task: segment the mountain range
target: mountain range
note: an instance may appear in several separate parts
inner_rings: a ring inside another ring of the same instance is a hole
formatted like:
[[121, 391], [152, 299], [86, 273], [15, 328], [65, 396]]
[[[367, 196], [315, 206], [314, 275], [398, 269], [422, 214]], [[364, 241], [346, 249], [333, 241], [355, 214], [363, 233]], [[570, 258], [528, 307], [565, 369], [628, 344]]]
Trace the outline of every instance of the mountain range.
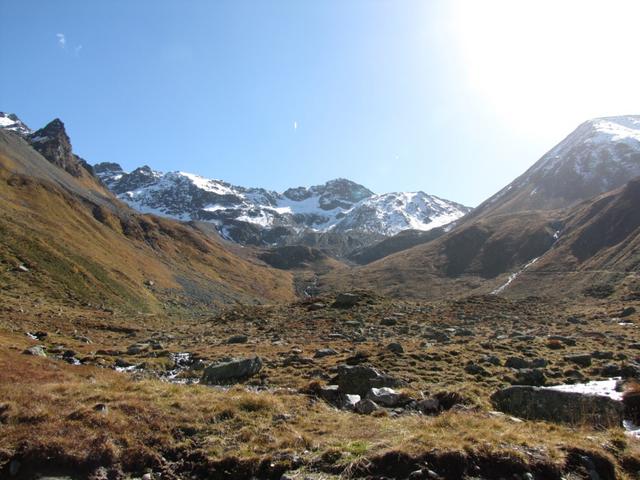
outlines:
[[[10, 187], [36, 182], [52, 183], [79, 202], [78, 209], [124, 238], [125, 250], [135, 248], [131, 241], [173, 252], [167, 262], [184, 273], [190, 261], [204, 262], [199, 275], [190, 274], [164, 283], [163, 287], [180, 285], [181, 296], [206, 297], [208, 275], [220, 276], [210, 259], [217, 258], [237, 271], [260, 271], [271, 276], [283, 293], [287, 281], [294, 291], [330, 291], [364, 287], [396, 296], [426, 298], [465, 293], [539, 294], [579, 294], [592, 284], [624, 285], [626, 294], [633, 294], [637, 282], [632, 278], [640, 262], [637, 245], [639, 228], [636, 199], [640, 172], [640, 116], [596, 118], [582, 124], [529, 169], [474, 210], [422, 192], [375, 194], [360, 184], [341, 178], [317, 186], [291, 188], [280, 193], [260, 188], [248, 188], [179, 171], [163, 173], [144, 166], [127, 173], [116, 162], [91, 165], [74, 153], [63, 123], [58, 118], [34, 133], [15, 115], [1, 114], [3, 157]], [[216, 282], [217, 299], [234, 297], [237, 286], [250, 280], [232, 275]], [[175, 256], [186, 239], [202, 254], [186, 262]], [[266, 292], [262, 284], [250, 297], [264, 301]], [[143, 267], [124, 276], [128, 278], [145, 278]], [[10, 188], [14, 205], [20, 205], [18, 193]], [[106, 279], [106, 271], [119, 278], [112, 265], [100, 275]], [[14, 251], [11, 258], [22, 258]]]

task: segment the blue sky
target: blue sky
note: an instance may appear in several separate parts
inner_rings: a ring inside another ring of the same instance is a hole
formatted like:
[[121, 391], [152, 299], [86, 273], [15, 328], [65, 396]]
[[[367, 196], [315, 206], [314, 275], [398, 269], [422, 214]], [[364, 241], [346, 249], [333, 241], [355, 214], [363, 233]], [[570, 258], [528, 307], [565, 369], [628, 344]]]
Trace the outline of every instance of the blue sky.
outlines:
[[38, 128], [57, 116], [65, 122], [76, 152], [90, 162], [115, 161], [128, 170], [146, 164], [160, 170], [183, 170], [243, 185], [283, 190], [290, 186], [318, 184], [335, 177], [348, 177], [378, 192], [421, 190], [474, 206], [509, 182], [583, 121], [594, 116], [640, 113], [639, 75], [634, 23], [638, 16], [637, 2], [622, 0], [606, 2], [567, 0], [558, 8], [558, 2], [385, 0], [264, 1], [160, 1], [1, 1], [0, 110], [17, 113], [31, 128]]

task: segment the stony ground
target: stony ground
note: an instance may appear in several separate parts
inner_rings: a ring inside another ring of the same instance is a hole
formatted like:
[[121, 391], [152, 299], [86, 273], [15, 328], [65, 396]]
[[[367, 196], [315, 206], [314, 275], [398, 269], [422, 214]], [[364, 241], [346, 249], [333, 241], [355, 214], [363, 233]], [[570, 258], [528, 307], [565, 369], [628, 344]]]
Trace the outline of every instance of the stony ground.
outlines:
[[[618, 428], [608, 429], [522, 420], [495, 412], [489, 397], [497, 390], [513, 384], [551, 385], [620, 377], [640, 377], [640, 304], [587, 300], [581, 305], [551, 303], [540, 298], [508, 300], [493, 295], [429, 303], [400, 302], [359, 291], [337, 309], [334, 296], [275, 306], [238, 306], [213, 312], [176, 314], [171, 316], [127, 315], [94, 309], [51, 306], [37, 300], [15, 301], [0, 308], [0, 376], [0, 463], [6, 475], [12, 468], [25, 478], [56, 468], [63, 473], [106, 478], [164, 472], [163, 478], [281, 478], [330, 478], [334, 476], [405, 478], [419, 469], [411, 478], [593, 478], [634, 478], [640, 468], [640, 444]], [[386, 409], [382, 404], [368, 414], [354, 413], [326, 392], [342, 365], [372, 367], [392, 378], [403, 400]], [[228, 386], [195, 385], [206, 366], [234, 358], [259, 356], [263, 366], [258, 373]]]

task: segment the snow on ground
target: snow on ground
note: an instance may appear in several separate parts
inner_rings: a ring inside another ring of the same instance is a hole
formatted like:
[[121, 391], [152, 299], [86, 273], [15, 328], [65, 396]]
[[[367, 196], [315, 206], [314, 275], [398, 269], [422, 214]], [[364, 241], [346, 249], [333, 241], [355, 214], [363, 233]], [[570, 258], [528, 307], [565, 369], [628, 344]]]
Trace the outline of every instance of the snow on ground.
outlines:
[[579, 393], [588, 395], [605, 396], [618, 401], [622, 401], [622, 392], [617, 390], [618, 385], [621, 379], [619, 377], [606, 380], [598, 381], [591, 381], [586, 383], [576, 384], [569, 384], [546, 387], [545, 388], [558, 391]]

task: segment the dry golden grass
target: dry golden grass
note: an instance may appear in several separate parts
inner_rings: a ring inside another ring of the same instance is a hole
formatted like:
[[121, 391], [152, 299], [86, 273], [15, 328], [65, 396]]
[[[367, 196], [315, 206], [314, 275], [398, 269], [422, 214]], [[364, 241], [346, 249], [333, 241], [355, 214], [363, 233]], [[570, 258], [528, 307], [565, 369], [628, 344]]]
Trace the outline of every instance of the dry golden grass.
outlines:
[[[535, 422], [523, 422], [484, 411], [451, 411], [436, 417], [410, 415], [394, 418], [387, 415], [361, 416], [335, 410], [311, 397], [285, 391], [250, 393], [240, 386], [225, 390], [202, 386], [175, 385], [157, 381], [134, 381], [126, 375], [92, 367], [73, 367], [59, 361], [27, 356], [3, 347], [0, 357], [0, 430], [0, 448], [6, 458], [17, 452], [29, 458], [47, 454], [69, 465], [106, 465], [120, 463], [125, 470], [142, 471], [145, 467], [158, 468], [163, 462], [161, 456], [172, 458], [197, 451], [213, 461], [229, 457], [252, 458], [272, 458], [287, 452], [300, 455], [308, 465], [330, 457], [334, 469], [356, 468], [362, 459], [393, 451], [414, 455], [432, 451], [484, 455], [493, 454], [520, 458], [525, 464], [542, 460], [562, 466], [568, 450], [577, 448], [598, 453], [611, 459], [640, 456], [640, 446], [625, 436], [621, 430], [599, 431]], [[5, 335], [0, 340], [6, 345], [11, 336]], [[620, 470], [620, 478], [629, 478]]]

